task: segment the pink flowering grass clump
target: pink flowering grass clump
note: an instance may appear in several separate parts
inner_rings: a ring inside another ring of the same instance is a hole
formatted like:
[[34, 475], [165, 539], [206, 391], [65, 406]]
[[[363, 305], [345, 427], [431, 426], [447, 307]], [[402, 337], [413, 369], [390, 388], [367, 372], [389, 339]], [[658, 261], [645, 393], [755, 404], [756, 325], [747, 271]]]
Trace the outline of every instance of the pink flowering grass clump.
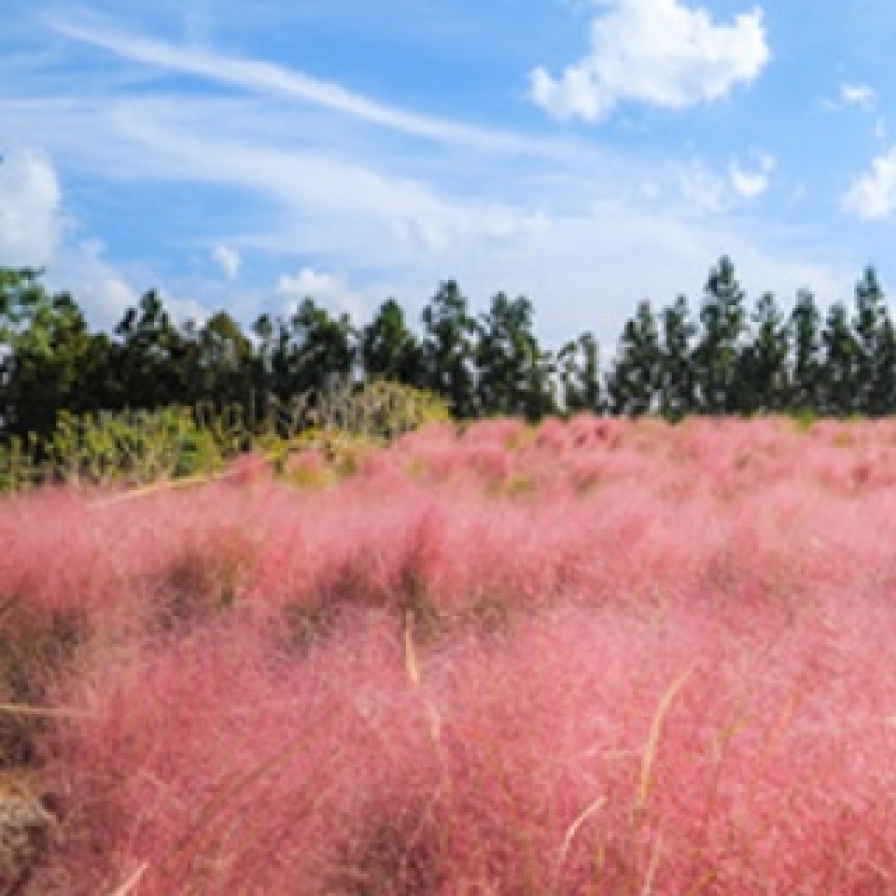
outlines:
[[855, 894], [896, 892], [896, 790], [891, 759], [896, 742], [896, 671], [889, 659], [896, 632], [896, 578], [891, 533], [896, 530], [895, 430], [889, 423], [823, 423], [802, 429], [787, 420], [689, 420], [679, 426], [582, 417], [530, 427], [518, 421], [486, 421], [458, 431], [444, 425], [415, 433], [334, 472], [315, 448], [293, 455], [277, 480], [253, 457], [211, 484], [116, 494], [50, 490], [0, 504], [0, 766], [35, 768], [57, 798], [61, 836], [33, 877], [33, 892], [51, 894], [466, 894]]

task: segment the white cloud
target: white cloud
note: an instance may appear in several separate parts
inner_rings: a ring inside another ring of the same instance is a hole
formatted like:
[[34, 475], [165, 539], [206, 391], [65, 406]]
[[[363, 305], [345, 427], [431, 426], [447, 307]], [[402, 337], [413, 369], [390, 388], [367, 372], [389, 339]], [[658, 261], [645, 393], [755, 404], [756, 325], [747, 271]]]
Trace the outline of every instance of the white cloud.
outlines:
[[182, 324], [189, 320], [200, 326], [204, 324], [210, 314], [202, 302], [191, 297], [178, 294], [172, 294], [163, 288], [160, 293], [171, 318], [176, 324]]
[[295, 275], [282, 274], [277, 283], [277, 293], [288, 301], [284, 311], [292, 313], [300, 301], [311, 297], [317, 304], [322, 305], [337, 313], [347, 313], [358, 323], [367, 317], [373, 300], [366, 299], [351, 287], [345, 278], [336, 274], [316, 270], [310, 267], [304, 267]]
[[12, 267], [27, 266], [38, 267], [47, 265], [54, 256], [64, 228], [62, 217], [62, 192], [55, 169], [46, 155], [30, 150], [17, 150], [8, 154], [0, 166], [0, 264]]
[[[775, 242], [767, 222], [752, 232], [748, 221], [725, 218], [738, 201], [725, 162], [682, 162], [615, 152], [564, 137], [554, 143], [565, 150], [562, 166], [552, 157], [516, 154], [516, 143], [464, 142], [461, 166], [451, 131], [434, 130], [448, 142], [421, 145], [413, 128], [385, 135], [368, 127], [369, 119], [343, 108], [303, 100], [299, 94], [257, 84], [265, 99], [232, 90], [250, 84], [209, 75], [198, 94], [180, 96], [147, 80], [142, 92], [102, 91], [0, 99], [0, 119], [12, 135], [32, 134], [79, 179], [105, 191], [122, 182], [132, 191], [173, 184], [209, 197], [209, 210], [240, 221], [240, 232], [203, 234], [208, 219], [184, 221], [193, 231], [183, 244], [205, 246], [196, 279], [155, 276], [151, 260], [126, 262], [120, 269], [100, 257], [88, 264], [76, 246], [65, 266], [55, 265], [61, 282], [115, 319], [137, 296], [128, 284], [168, 286], [175, 296], [197, 296], [209, 307], [225, 306], [249, 320], [261, 310], [276, 286], [284, 311], [309, 294], [331, 310], [348, 311], [359, 324], [386, 296], [395, 295], [414, 319], [441, 279], [456, 278], [479, 310], [498, 289], [530, 296], [539, 312], [539, 331], [551, 345], [586, 327], [594, 329], [608, 352], [638, 298], [670, 301], [679, 291], [697, 297], [711, 263], [725, 252], [760, 286], [786, 296], [808, 281], [822, 294], [832, 278], [826, 265], [801, 264], [800, 251]], [[268, 265], [264, 281], [250, 282], [245, 270], [239, 290], [209, 275], [208, 253], [217, 239]], [[133, 56], [124, 55], [114, 76], [134, 76]], [[172, 311], [179, 318], [202, 309], [183, 298]], [[740, 161], [748, 174], [762, 165], [745, 155]]]
[[877, 219], [888, 217], [896, 208], [896, 145], [873, 161], [871, 170], [860, 176], [852, 185], [843, 199], [843, 206], [846, 210], [866, 219]]
[[104, 246], [97, 240], [72, 241], [73, 225], [65, 218], [62, 188], [54, 164], [45, 153], [29, 148], [17, 148], [6, 155], [0, 167], [0, 265], [12, 267], [37, 267], [47, 269], [46, 284], [52, 290], [72, 289], [79, 305], [93, 324], [111, 328], [121, 317], [125, 309], [136, 301], [136, 294], [119, 272], [103, 258]]
[[301, 269], [297, 275], [281, 275], [278, 282], [277, 293], [292, 300], [299, 301], [307, 297], [320, 298], [332, 296], [337, 287], [337, 281], [333, 275], [316, 271], [308, 267]]
[[770, 182], [770, 176], [776, 165], [774, 157], [767, 153], [753, 152], [748, 166], [737, 159], [732, 160], [724, 172], [717, 172], [700, 157], [694, 157], [687, 161], [669, 166], [672, 191], [658, 191], [655, 183], [651, 198], [667, 205], [671, 201], [677, 205], [678, 213], [691, 218], [705, 216], [718, 217], [733, 209], [740, 201], [754, 199], [766, 191]]
[[299, 101], [406, 134], [446, 143], [499, 151], [510, 151], [554, 155], [560, 149], [555, 143], [488, 128], [477, 127], [419, 114], [386, 104], [349, 90], [341, 85], [262, 60], [234, 57], [195, 47], [183, 47], [113, 29], [76, 22], [69, 18], [59, 18], [48, 22], [51, 27], [68, 38], [98, 47], [123, 58], [169, 70], [197, 76], [243, 89]]
[[753, 199], [765, 193], [769, 185], [771, 173], [774, 169], [776, 163], [774, 158], [767, 154], [758, 154], [757, 159], [757, 167], [752, 170], [747, 170], [737, 161], [732, 161], [729, 167], [729, 177], [732, 188], [737, 195], [744, 199]]
[[228, 280], [234, 280], [238, 275], [242, 259], [238, 250], [221, 245], [217, 245], [211, 253], [213, 261], [217, 263]]
[[840, 100], [843, 105], [857, 105], [864, 108], [871, 108], [876, 102], [877, 96], [875, 91], [867, 85], [863, 84], [851, 84], [845, 83], [841, 85]]
[[56, 287], [72, 289], [76, 300], [93, 326], [111, 331], [121, 319], [128, 308], [136, 306], [139, 300], [138, 293], [118, 270], [105, 259], [105, 247], [98, 241], [93, 240], [63, 248], [48, 274], [49, 281]]
[[730, 190], [727, 181], [716, 174], [700, 159], [692, 159], [686, 163], [673, 166], [674, 177], [678, 195], [688, 213], [707, 214], [713, 215], [723, 212], [730, 204]]
[[680, 108], [723, 98], [737, 83], [754, 81], [772, 57], [766, 39], [761, 8], [737, 16], [732, 24], [716, 24], [705, 9], [691, 9], [677, 0], [606, 0], [601, 5], [610, 9], [594, 18], [591, 27], [591, 52], [556, 80], [542, 66], [530, 73], [530, 98], [552, 116], [561, 119], [576, 117], [595, 122], [608, 116], [619, 101], [635, 100], [671, 108]]
[[29, 147], [15, 149], [6, 154], [0, 167], [0, 266], [46, 268], [46, 286], [51, 290], [70, 290], [92, 325], [109, 330], [120, 320], [126, 308], [135, 304], [138, 296], [123, 274], [104, 257], [105, 248], [101, 241], [94, 239], [73, 239], [76, 224], [65, 215], [63, 190], [53, 162], [47, 154]]
[[867, 84], [843, 82], [840, 86], [838, 95], [835, 99], [827, 98], [822, 101], [822, 105], [828, 110], [837, 111], [849, 107], [858, 107], [865, 110], [871, 110], [876, 106], [878, 97], [876, 91]]
[[[762, 285], [784, 295], [809, 281], [822, 294], [832, 279], [825, 268], [762, 252], [767, 226], [759, 239], [737, 231], [724, 216], [737, 200], [725, 169], [717, 173], [705, 160], [645, 166], [638, 160], [585, 155], [561, 169], [535, 162], [506, 171], [487, 154], [466, 153], [466, 168], [476, 184], [490, 183], [489, 191], [467, 189], [437, 175], [442, 169], [429, 153], [422, 172], [407, 164], [399, 177], [390, 171], [388, 154], [349, 158], [278, 145], [276, 134], [246, 130], [248, 118], [222, 117], [215, 111], [183, 115], [161, 104], [132, 114], [125, 103], [106, 117], [96, 109], [107, 152], [117, 153], [105, 170], [125, 165], [122, 176], [224, 186], [263, 201], [260, 227], [239, 233], [239, 246], [275, 257], [289, 257], [298, 245], [316, 262], [286, 270], [274, 283], [286, 313], [309, 294], [332, 311], [347, 312], [358, 322], [369, 320], [373, 309], [389, 294], [398, 297], [413, 318], [441, 280], [454, 277], [480, 308], [496, 290], [529, 295], [540, 312], [539, 330], [551, 345], [588, 326], [609, 349], [637, 298], [648, 295], [663, 303], [679, 292], [698, 295], [710, 265], [723, 253], [729, 254]], [[654, 188], [645, 200], [638, 189], [647, 171]], [[644, 246], [650, 246], [650, 264], [644, 265]], [[292, 119], [282, 124], [290, 132]]]

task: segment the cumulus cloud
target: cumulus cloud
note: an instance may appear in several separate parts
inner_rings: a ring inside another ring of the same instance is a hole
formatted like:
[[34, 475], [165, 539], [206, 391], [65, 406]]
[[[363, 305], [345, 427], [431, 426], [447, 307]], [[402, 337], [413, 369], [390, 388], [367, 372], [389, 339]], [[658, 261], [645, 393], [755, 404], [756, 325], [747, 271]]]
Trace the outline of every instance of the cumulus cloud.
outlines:
[[877, 219], [888, 217], [896, 208], [896, 145], [873, 161], [871, 170], [860, 176], [852, 185], [843, 199], [843, 207], [848, 211], [866, 219]]
[[238, 275], [242, 260], [238, 250], [221, 245], [217, 245], [212, 252], [212, 258], [214, 262], [218, 264], [225, 276], [229, 280], [234, 280]]
[[[802, 250], [790, 248], [765, 221], [753, 231], [747, 219], [727, 220], [724, 212], [739, 205], [725, 159], [689, 164], [673, 150], [669, 159], [631, 155], [562, 134], [558, 155], [518, 154], [519, 141], [458, 139], [456, 130], [424, 127], [383, 114], [354, 114], [355, 105], [315, 101], [292, 84], [277, 90], [273, 72], [226, 70], [178, 55], [172, 69], [205, 78], [196, 94], [176, 95], [151, 79], [141, 94], [110, 89], [61, 96], [35, 95], [24, 102], [0, 101], [0, 118], [11, 135], [40, 135], [41, 143], [72, 172], [98, 188], [157, 189], [157, 184], [183, 184], [227, 198], [226, 213], [246, 223], [230, 237], [212, 236], [195, 280], [156, 276], [150, 259], [99, 261], [90, 269], [53, 266], [61, 287], [71, 286], [80, 300], [88, 281], [96, 284], [88, 304], [105, 307], [111, 324], [137, 297], [127, 284], [172, 286], [176, 296], [197, 296], [209, 307], [225, 305], [246, 320], [267, 308], [271, 296], [284, 314], [309, 294], [332, 311], [349, 311], [359, 323], [389, 294], [398, 297], [413, 318], [443, 278], [455, 278], [480, 308], [497, 289], [530, 296], [541, 313], [537, 326], [550, 345], [584, 328], [594, 329], [604, 345], [612, 346], [636, 295], [659, 300], [700, 289], [709, 265], [724, 251], [763, 288], [783, 294], [808, 281], [823, 295], [834, 278], [824, 266], [797, 265]], [[216, 239], [270, 263], [263, 284], [242, 264], [238, 292], [210, 270]], [[631, 97], [652, 99], [657, 87], [642, 71], [637, 91], [608, 74], [613, 103]], [[669, 88], [704, 97], [680, 72], [701, 70], [687, 59], [670, 67]], [[157, 47], [130, 46], [118, 63], [167, 61]], [[380, 145], [370, 124], [394, 124], [388, 141]], [[746, 154], [736, 161], [749, 176], [762, 166]], [[652, 36], [644, 48], [646, 71], [659, 53]], [[613, 61], [639, 59], [630, 40]], [[193, 221], [189, 250], [208, 235]], [[601, 7], [620, 15], [637, 4], [621, 2]], [[439, 134], [444, 146], [417, 143], [417, 136]], [[200, 316], [180, 299], [173, 316]], [[308, 127], [309, 101], [318, 107], [314, 127]], [[457, 145], [463, 146], [463, 167], [457, 167]], [[848, 291], [853, 271], [841, 279]]]
[[45, 266], [52, 260], [62, 235], [63, 225], [61, 214], [62, 193], [55, 169], [49, 159], [42, 154], [28, 150], [12, 151], [0, 165], [0, 264], [11, 266]]
[[671, 108], [680, 108], [724, 98], [735, 84], [753, 82], [771, 59], [761, 8], [736, 16], [732, 24], [717, 24], [705, 9], [692, 9], [677, 0], [606, 0], [601, 5], [610, 8], [593, 19], [591, 26], [591, 52], [556, 79], [542, 66], [530, 73], [530, 99], [558, 119], [579, 118], [593, 122], [606, 118], [619, 101], [634, 100]]
[[52, 160], [44, 153], [31, 148], [17, 148], [6, 155], [0, 167], [0, 266], [47, 268], [47, 285], [53, 290], [74, 288], [77, 301], [92, 323], [109, 328], [118, 321], [126, 308], [135, 303], [137, 296], [120, 272], [104, 258], [105, 246], [95, 239], [72, 240], [73, 223], [66, 218], [61, 184]]
[[138, 293], [116, 269], [103, 257], [102, 252], [88, 249], [67, 251], [54, 267], [50, 277], [51, 282], [61, 288], [69, 288], [75, 284], [75, 297], [93, 325], [110, 331], [120, 321], [128, 308], [136, 306], [139, 299]]
[[29, 147], [21, 147], [8, 152], [0, 165], [0, 266], [45, 268], [47, 288], [55, 291], [73, 289], [77, 301], [93, 326], [110, 329], [120, 320], [126, 308], [135, 304], [138, 296], [123, 274], [105, 258], [105, 245], [98, 239], [74, 239], [77, 223], [65, 214], [63, 190], [54, 163], [47, 154]]
[[772, 156], [765, 154], [760, 154], [757, 158], [757, 167], [751, 170], [747, 170], [736, 160], [729, 165], [729, 176], [731, 187], [737, 195], [744, 199], [753, 199], [765, 193], [769, 185], [771, 173], [774, 169], [776, 162]]

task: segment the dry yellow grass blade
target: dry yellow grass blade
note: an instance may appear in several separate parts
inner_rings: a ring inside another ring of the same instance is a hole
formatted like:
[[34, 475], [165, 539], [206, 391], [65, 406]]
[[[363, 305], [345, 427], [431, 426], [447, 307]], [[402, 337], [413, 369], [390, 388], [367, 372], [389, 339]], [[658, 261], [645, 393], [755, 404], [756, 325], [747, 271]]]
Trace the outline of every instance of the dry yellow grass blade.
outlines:
[[420, 671], [413, 639], [413, 616], [409, 611], [405, 616], [404, 635], [405, 657], [406, 668], [409, 679], [414, 687], [419, 687], [421, 679]]
[[93, 505], [97, 509], [163, 492], [179, 490], [223, 481], [232, 477], [233, 473], [214, 474], [186, 477], [159, 482], [148, 485], [130, 489], [120, 494], [101, 499]]
[[564, 838], [560, 853], [559, 867], [563, 864], [575, 838], [582, 825], [605, 805], [607, 799], [603, 796], [600, 796], [580, 813], [568, 829]]
[[111, 896], [128, 896], [133, 893], [148, 868], [148, 863], [144, 862], [128, 879], [128, 880], [109, 895]]
[[24, 704], [0, 703], [0, 713], [15, 715], [42, 717], [73, 718], [94, 718], [95, 714], [87, 711], [58, 708], [38, 707]]
[[674, 680], [661, 699], [651, 724], [650, 734], [641, 765], [638, 790], [634, 808], [636, 818], [640, 816], [649, 798], [653, 782], [653, 770], [665, 720], [677, 696], [693, 672], [692, 666]]

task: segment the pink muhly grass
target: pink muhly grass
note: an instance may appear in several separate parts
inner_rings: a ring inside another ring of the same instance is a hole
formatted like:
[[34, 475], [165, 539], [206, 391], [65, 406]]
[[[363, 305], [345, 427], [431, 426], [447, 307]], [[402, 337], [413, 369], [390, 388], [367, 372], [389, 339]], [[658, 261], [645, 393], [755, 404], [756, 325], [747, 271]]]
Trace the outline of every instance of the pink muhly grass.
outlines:
[[569, 435], [576, 447], [581, 448], [598, 445], [614, 448], [620, 444], [624, 433], [632, 424], [616, 418], [599, 417], [588, 413], [580, 413], [571, 418], [568, 424]]
[[252, 451], [241, 454], [229, 464], [223, 478], [240, 487], [267, 482], [271, 477], [271, 464], [264, 455], [257, 451]]
[[463, 445], [477, 447], [489, 445], [512, 451], [520, 447], [526, 442], [532, 430], [522, 420], [506, 418], [497, 418], [473, 422], [465, 431], [462, 436]]
[[520, 624], [511, 640], [467, 638], [420, 650], [419, 687], [408, 679], [400, 641], [380, 617], [370, 616], [296, 666], [277, 659], [244, 628], [199, 634], [145, 659], [133, 659], [117, 675], [82, 681], [79, 702], [101, 707], [100, 719], [73, 727], [56, 754], [66, 769], [83, 768], [84, 819], [117, 818], [100, 836], [112, 861], [101, 879], [84, 872], [84, 892], [146, 862], [142, 892], [220, 892], [411, 892], [460, 893], [478, 887], [525, 893], [634, 892], [684, 892], [704, 879], [711, 892], [791, 892], [811, 884], [819, 892], [853, 892], [862, 882], [883, 884], [895, 861], [886, 834], [896, 810], [878, 773], [896, 734], [886, 715], [896, 694], [896, 680], [880, 673], [894, 625], [892, 608], [880, 603], [870, 618], [862, 600], [813, 613], [769, 646], [739, 636], [705, 617], [679, 610], [659, 620], [608, 609], [558, 609]]
[[[47, 707], [84, 712], [40, 729], [30, 746], [65, 796], [65, 843], [47, 868], [43, 893], [111, 893], [138, 874], [137, 893], [522, 894], [890, 892], [896, 865], [888, 834], [896, 819], [890, 758], [896, 736], [896, 679], [888, 659], [896, 629], [892, 545], [896, 508], [886, 475], [894, 428], [838, 424], [801, 434], [784, 421], [690, 421], [677, 428], [583, 417], [529, 431], [489, 421], [459, 436], [445, 428], [409, 437], [360, 463], [356, 474], [326, 490], [298, 489], [265, 479], [135, 495], [80, 496], [50, 491], [0, 504], [0, 587], [37, 632], [46, 632], [55, 613], [73, 613], [83, 633], [63, 675], [45, 675], [35, 693]], [[530, 484], [525, 492], [505, 487], [516, 476]]]
[[[54, 760], [70, 778], [81, 818], [60, 861], [76, 871], [70, 893], [104, 892], [130, 868], [146, 864], [140, 893], [279, 892], [318, 892], [342, 844], [338, 836], [364, 794], [390, 766], [386, 749], [399, 749], [402, 730], [390, 731], [395, 714], [413, 728], [413, 705], [400, 653], [390, 648], [381, 625], [373, 624], [361, 638], [335, 642], [300, 664], [277, 663], [271, 643], [254, 637], [249, 627], [209, 629], [125, 662], [112, 678], [98, 666], [96, 678], [85, 676], [65, 696], [97, 707], [96, 718], [61, 735], [54, 745]], [[107, 860], [101, 868], [88, 846], [103, 841]]]

